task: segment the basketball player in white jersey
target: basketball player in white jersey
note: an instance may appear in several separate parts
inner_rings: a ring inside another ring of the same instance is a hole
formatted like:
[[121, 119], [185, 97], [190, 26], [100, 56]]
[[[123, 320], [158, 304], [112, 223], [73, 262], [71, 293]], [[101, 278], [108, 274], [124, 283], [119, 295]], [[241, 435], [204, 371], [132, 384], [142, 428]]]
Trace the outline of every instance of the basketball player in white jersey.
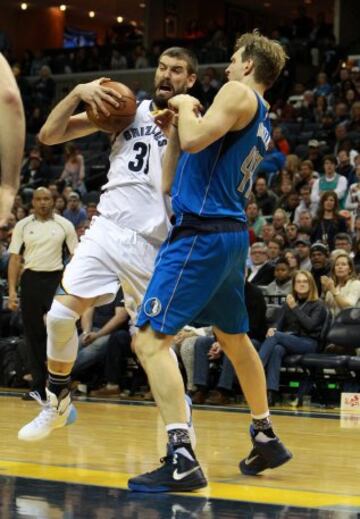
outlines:
[[[78, 350], [76, 322], [89, 307], [103, 304], [113, 300], [121, 283], [127, 311], [132, 317], [141, 302], [154, 267], [154, 261], [159, 248], [168, 234], [169, 222], [161, 182], [161, 161], [167, 142], [166, 137], [155, 123], [151, 111], [165, 108], [169, 99], [191, 87], [196, 80], [197, 60], [187, 49], [175, 47], [165, 50], [160, 57], [154, 80], [155, 94], [152, 101], [143, 101], [138, 107], [134, 122], [121, 133], [115, 136], [110, 157], [110, 167], [107, 184], [103, 188], [98, 208], [99, 216], [93, 218], [91, 226], [82, 239], [71, 261], [65, 270], [62, 283], [63, 292], [56, 296], [47, 317], [47, 351], [49, 376], [46, 402], [42, 402], [38, 394], [33, 395], [43, 408], [39, 415], [19, 431], [18, 439], [32, 441], [43, 439], [54, 429], [72, 423], [76, 417], [76, 411], [71, 402], [69, 387], [70, 375]], [[53, 109], [40, 133], [40, 140], [49, 146], [85, 136], [98, 131], [97, 127], [89, 121], [85, 112], [73, 115], [81, 101], [90, 104], [95, 112], [109, 115], [104, 100], [116, 106], [121, 95], [106, 86], [107, 77], [89, 83], [78, 85]]]

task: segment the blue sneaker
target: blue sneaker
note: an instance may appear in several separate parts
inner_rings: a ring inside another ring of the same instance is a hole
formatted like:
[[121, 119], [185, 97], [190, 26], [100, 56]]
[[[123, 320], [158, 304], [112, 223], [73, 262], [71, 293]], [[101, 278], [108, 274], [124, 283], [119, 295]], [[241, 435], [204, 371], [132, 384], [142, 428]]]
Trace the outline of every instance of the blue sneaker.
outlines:
[[292, 454], [277, 437], [272, 440], [265, 442], [256, 441], [254, 426], [250, 426], [250, 432], [251, 440], [253, 444], [253, 448], [247, 458], [244, 459], [240, 462], [239, 467], [242, 474], [247, 475], [256, 475], [266, 469], [270, 468], [272, 469], [280, 466], [290, 460], [293, 456]]
[[138, 492], [150, 492], [154, 493], [165, 492], [190, 492], [207, 486], [207, 481], [198, 462], [185, 447], [178, 448], [174, 451], [168, 444], [168, 451], [166, 456], [160, 460], [162, 464], [159, 468], [151, 472], [132, 478], [128, 482], [128, 486], [130, 490]]

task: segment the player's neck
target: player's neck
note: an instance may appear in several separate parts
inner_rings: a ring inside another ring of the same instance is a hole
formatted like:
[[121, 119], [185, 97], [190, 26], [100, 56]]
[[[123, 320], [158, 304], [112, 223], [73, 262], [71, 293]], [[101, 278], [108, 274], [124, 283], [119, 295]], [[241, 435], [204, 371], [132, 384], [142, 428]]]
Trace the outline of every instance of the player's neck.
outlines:
[[246, 76], [242, 79], [242, 83], [246, 85], [250, 88], [254, 90], [263, 98], [266, 90], [264, 86], [254, 81], [253, 76]]

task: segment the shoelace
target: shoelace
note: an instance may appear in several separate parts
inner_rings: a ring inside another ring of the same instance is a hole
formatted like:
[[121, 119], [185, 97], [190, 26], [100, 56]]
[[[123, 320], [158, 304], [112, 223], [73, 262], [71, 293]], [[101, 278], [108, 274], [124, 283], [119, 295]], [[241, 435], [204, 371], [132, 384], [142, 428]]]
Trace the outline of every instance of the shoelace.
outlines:
[[42, 425], [50, 422], [54, 417], [57, 413], [57, 411], [48, 401], [44, 402], [41, 398], [40, 394], [37, 392], [30, 392], [30, 396], [44, 408], [37, 417], [33, 420], [33, 424], [37, 426], [41, 426]]

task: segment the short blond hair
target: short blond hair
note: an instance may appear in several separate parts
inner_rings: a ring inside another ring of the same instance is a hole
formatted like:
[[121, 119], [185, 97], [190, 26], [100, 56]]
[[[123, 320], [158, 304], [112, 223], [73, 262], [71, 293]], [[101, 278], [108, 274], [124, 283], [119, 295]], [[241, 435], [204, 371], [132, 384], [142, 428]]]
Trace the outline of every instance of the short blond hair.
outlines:
[[235, 47], [235, 51], [243, 47], [242, 60], [252, 59], [254, 63], [254, 78], [256, 82], [262, 84], [268, 88], [276, 81], [286, 63], [287, 56], [285, 51], [279, 42], [268, 38], [262, 35], [258, 29], [254, 29], [252, 33], [244, 33], [236, 42]]

